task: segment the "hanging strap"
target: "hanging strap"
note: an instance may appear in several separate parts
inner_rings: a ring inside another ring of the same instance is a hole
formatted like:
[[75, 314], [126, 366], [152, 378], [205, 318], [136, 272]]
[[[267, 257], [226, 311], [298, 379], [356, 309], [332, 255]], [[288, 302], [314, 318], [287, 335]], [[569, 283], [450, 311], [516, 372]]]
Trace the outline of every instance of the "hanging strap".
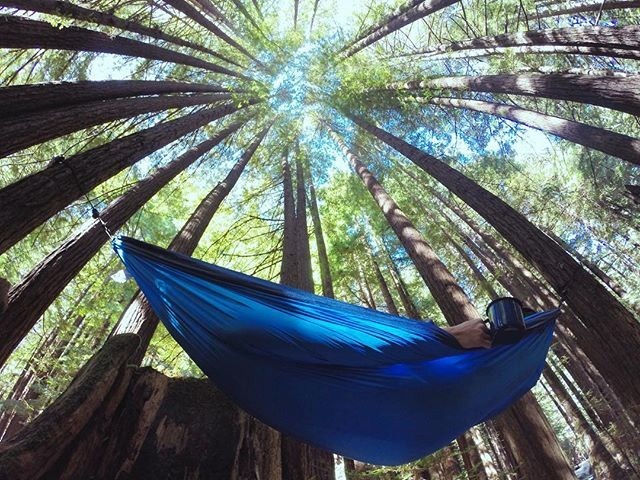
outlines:
[[109, 229], [106, 223], [100, 215], [99, 211], [90, 198], [88, 194], [85, 190], [72, 166], [68, 164], [64, 156], [60, 155], [53, 158], [51, 163], [57, 164], [61, 164], [69, 170], [78, 189], [85, 198], [91, 208], [91, 212], [92, 218], [98, 220], [103, 228], [109, 239], [113, 240], [113, 235]]

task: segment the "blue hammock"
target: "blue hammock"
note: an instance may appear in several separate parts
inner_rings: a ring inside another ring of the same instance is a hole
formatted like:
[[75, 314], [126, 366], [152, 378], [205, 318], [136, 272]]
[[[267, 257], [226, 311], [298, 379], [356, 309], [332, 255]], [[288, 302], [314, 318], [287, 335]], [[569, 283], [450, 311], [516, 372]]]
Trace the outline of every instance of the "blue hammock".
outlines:
[[542, 370], [559, 310], [527, 316], [528, 333], [517, 344], [496, 346], [490, 349], [463, 350], [452, 335], [430, 322], [412, 320], [366, 309], [241, 274], [128, 238], [117, 237], [112, 245], [171, 334], [210, 379], [248, 413], [282, 432], [329, 451], [373, 464], [393, 465], [415, 460], [444, 446], [471, 427], [505, 410], [536, 383]]

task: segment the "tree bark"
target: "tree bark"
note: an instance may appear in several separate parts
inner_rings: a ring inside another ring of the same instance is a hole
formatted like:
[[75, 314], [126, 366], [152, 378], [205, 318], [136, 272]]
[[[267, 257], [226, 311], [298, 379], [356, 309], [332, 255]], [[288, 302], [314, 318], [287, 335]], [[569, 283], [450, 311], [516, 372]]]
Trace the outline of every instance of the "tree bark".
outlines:
[[8, 16], [0, 16], [0, 48], [17, 48], [21, 49], [40, 48], [48, 49], [97, 52], [138, 57], [190, 66], [229, 76], [246, 79], [244, 75], [204, 60], [150, 44], [118, 36], [113, 37], [103, 33], [78, 27], [65, 27], [57, 28], [46, 22], [36, 21], [20, 17]]
[[139, 341], [135, 335], [123, 335], [112, 339], [82, 370], [63, 395], [54, 402], [47, 410], [47, 414], [42, 414], [22, 430], [18, 436], [9, 439], [0, 445], [0, 480], [34, 479], [39, 478], [47, 472], [63, 454], [65, 449], [82, 430], [107, 397], [112, 387], [130, 374], [126, 369], [126, 361], [137, 347]]
[[298, 288], [314, 293], [314, 284], [312, 276], [308, 229], [306, 211], [306, 189], [304, 171], [302, 162], [300, 158], [300, 153], [296, 151], [296, 204], [295, 229], [297, 241], [296, 244], [297, 250], [298, 280]]
[[587, 268], [616, 294], [620, 297], [624, 297], [626, 293], [625, 289], [592, 261], [583, 255], [557, 235], [550, 231], [545, 232]]
[[104, 181], [153, 152], [189, 133], [213, 121], [235, 112], [237, 108], [229, 103], [218, 107], [187, 115], [172, 121], [164, 122], [136, 133], [115, 140], [65, 159], [61, 157], [57, 158], [41, 171], [20, 180], [0, 190], [0, 204], [4, 206], [0, 211], [0, 253], [4, 252], [45, 221]]
[[[191, 255], [196, 248], [201, 238], [223, 200], [225, 199], [236, 184], [244, 170], [267, 133], [268, 129], [264, 129], [256, 137], [224, 179], [219, 183], [207, 194], [169, 245], [168, 249], [185, 255]], [[159, 319], [142, 293], [138, 292], [129, 306], [121, 317], [112, 334], [135, 333], [140, 337], [140, 347], [132, 359], [133, 363], [140, 364], [155, 332]]]
[[[574, 337], [569, 338], [563, 326], [559, 325], [556, 335], [559, 341], [554, 345], [554, 351], [564, 359], [565, 365], [575, 381], [586, 394], [576, 392], [577, 398], [589, 409], [597, 410], [597, 416], [593, 416], [591, 420], [599, 427], [600, 433], [610, 451], [621, 464], [637, 470], [638, 458], [633, 452], [638, 451], [635, 430], [626, 418], [626, 409], [620, 402], [603, 379], [598, 384], [599, 373], [596, 371], [586, 372], [592, 365], [591, 361], [575, 343]], [[498, 258], [492, 258], [494, 254], [485, 246], [475, 244], [470, 238], [459, 232], [463, 237], [465, 242], [495, 276], [503, 287], [512, 295], [524, 301], [533, 308], [549, 309], [554, 306], [553, 300], [541, 291], [531, 293], [531, 285], [521, 279], [521, 274], [512, 264], [500, 270], [497, 266]], [[616, 436], [612, 438], [608, 432], [615, 425]], [[573, 316], [572, 312], [565, 312], [565, 318]]]
[[293, 185], [289, 160], [289, 151], [285, 151], [281, 165], [283, 177], [283, 208], [284, 212], [283, 250], [281, 266], [280, 283], [291, 286], [296, 286], [298, 283], [297, 248], [295, 222], [296, 213], [295, 210], [295, 201], [293, 191]]
[[342, 51], [346, 50], [350, 47], [361, 41], [383, 27], [387, 25], [401, 15], [418, 5], [425, 0], [411, 0], [400, 6], [395, 10], [386, 16], [378, 23], [369, 27], [359, 34], [357, 38], [349, 44], [343, 47]]
[[148, 27], [139, 23], [124, 19], [111, 14], [78, 6], [64, 0], [0, 0], [0, 6], [40, 12], [58, 16], [72, 18], [93, 23], [117, 28], [196, 50], [207, 54], [242, 68], [241, 65], [215, 51], [200, 45], [166, 33], [155, 27]]
[[422, 81], [409, 82], [403, 85], [391, 85], [391, 90], [398, 89], [414, 90], [429, 89], [447, 89], [494, 93], [502, 93], [531, 96], [570, 101], [594, 105], [616, 110], [634, 115], [640, 115], [640, 75], [633, 74], [614, 76], [567, 74], [559, 73], [557, 74], [529, 74], [444, 77], [429, 79]]
[[391, 292], [385, 279], [376, 260], [372, 254], [371, 259], [374, 268], [374, 272], [387, 309], [387, 312], [394, 315], [399, 315], [399, 313]]
[[471, 271], [473, 276], [480, 287], [487, 295], [492, 300], [496, 299], [500, 296], [469, 255], [454, 239], [448, 236], [448, 240], [450, 241], [452, 246], [465, 263], [466, 263]]
[[636, 204], [640, 204], [640, 185], [627, 184], [625, 187], [629, 195], [634, 201]]
[[[257, 30], [261, 33], [263, 33], [259, 25], [252, 16], [240, 0], [231, 0], [234, 5], [241, 13], [253, 26]], [[260, 14], [260, 9], [256, 8], [259, 14]], [[266, 36], [264, 37], [269, 39]]]
[[312, 219], [318, 254], [318, 260], [322, 285], [323, 296], [331, 298], [334, 298], [333, 284], [331, 275], [331, 271], [326, 246], [324, 239], [315, 189], [310, 175], [309, 177], [309, 208]]
[[627, 50], [619, 48], [611, 48], [591, 47], [564, 45], [541, 45], [538, 46], [491, 47], [487, 48], [464, 50], [448, 53], [438, 53], [426, 57], [431, 61], [438, 61], [462, 58], [466, 59], [491, 56], [496, 55], [503, 55], [508, 53], [517, 55], [524, 54], [534, 54], [538, 55], [551, 54], [583, 55], [594, 56], [609, 57], [635, 60], [640, 59], [640, 50]]
[[[506, 442], [516, 457], [518, 478], [535, 479], [539, 478], [550, 479], [558, 478], [575, 480], [575, 474], [567, 459], [563, 453], [556, 437], [533, 394], [528, 392], [510, 408], [493, 420], [504, 436]], [[521, 435], [526, 436], [526, 441], [522, 441]]]
[[[313, 288], [308, 232], [306, 221], [306, 200], [303, 169], [298, 152], [296, 158], [296, 189], [297, 197], [294, 201], [292, 177], [287, 153], [282, 160], [284, 199], [284, 227], [283, 256], [280, 283], [312, 292]], [[281, 439], [282, 480], [314, 479], [321, 480], [334, 480], [335, 476], [332, 454], [306, 444], [287, 436], [283, 435]]]
[[0, 136], [6, 140], [0, 145], [0, 158], [29, 147], [85, 128], [115, 120], [168, 109], [215, 103], [221, 100], [227, 100], [231, 98], [231, 93], [202, 94], [117, 99], [111, 100], [94, 102], [29, 114], [0, 121]]
[[554, 135], [577, 144], [598, 150], [609, 155], [622, 159], [634, 164], [640, 165], [640, 139], [635, 138], [608, 130], [583, 123], [552, 116], [510, 105], [475, 100], [437, 97], [427, 100], [432, 104], [475, 111], [501, 117]]
[[210, 21], [195, 8], [183, 0], [161, 0], [165, 3], [171, 6], [207, 29], [219, 38], [246, 56], [259, 64], [261, 63], [245, 48]]
[[233, 25], [226, 17], [221, 10], [214, 5], [211, 0], [195, 0], [195, 2], [199, 4], [202, 8], [218, 20], [226, 25], [231, 29], [233, 29]]
[[488, 480], [488, 476], [486, 472], [474, 438], [471, 435], [470, 430], [456, 439], [459, 446], [465, 468], [465, 471], [469, 479], [474, 480]]
[[570, 15], [578, 13], [592, 12], [621, 9], [631, 9], [640, 7], [640, 1], [634, 0], [615, 0], [607, 2], [600, 2], [581, 5], [573, 7], [563, 8], [546, 12], [538, 12], [530, 14], [530, 16], [540, 18], [540, 19], [545, 18], [562, 15]]
[[450, 272], [434, 251], [391, 197], [373, 175], [357, 157], [351, 152], [339, 136], [330, 130], [333, 138], [342, 150], [355, 172], [361, 179], [382, 211], [385, 217], [409, 255], [449, 324], [454, 325], [470, 319], [482, 318], [473, 306]]
[[[627, 405], [640, 405], [640, 382], [629, 382], [628, 378], [634, 378], [636, 366], [640, 364], [640, 329], [635, 318], [616, 298], [560, 246], [518, 212], [499, 198], [456, 170], [413, 146], [359, 118], [351, 116], [357, 124], [408, 158], [451, 191], [486, 220], [527, 260], [533, 264], [555, 290], [563, 295], [568, 305], [580, 318], [589, 330], [582, 329], [581, 334], [576, 337], [579, 343], [600, 344], [600, 353], [596, 350], [593, 355], [599, 355], [598, 367], [614, 390]], [[632, 415], [637, 426], [638, 411], [634, 411]], [[605, 325], [601, 318], [608, 318]], [[602, 355], [606, 350], [606, 360]]]
[[133, 369], [126, 363], [127, 357], [137, 346], [135, 335], [114, 336], [92, 359], [66, 392], [22, 432], [0, 446], [0, 479], [17, 480], [96, 478], [188, 478], [194, 480], [211, 478], [281, 480], [280, 464], [271, 430], [264, 426], [260, 429], [223, 394], [205, 380], [169, 378], [151, 369]]
[[560, 380], [554, 372], [552, 368], [548, 365], [542, 374], [562, 406], [568, 414], [568, 418], [577, 433], [587, 438], [589, 445], [591, 462], [594, 466], [597, 478], [601, 478], [621, 479], [628, 478], [628, 472], [624, 472], [615, 459], [608, 451], [598, 435], [584, 417], [574, 399], [565, 389]]
[[0, 320], [8, 307], [9, 297], [9, 292], [11, 288], [11, 284], [5, 279], [0, 277]]
[[310, 37], [313, 30], [313, 27], [319, 3], [319, 0], [314, 0], [314, 4], [309, 28], [309, 35]]
[[228, 89], [212, 84], [201, 84], [167, 81], [125, 80], [62, 82], [8, 86], [0, 89], [0, 119], [16, 117], [54, 108], [67, 107], [89, 102], [125, 97], [132, 97], [142, 95], [158, 95], [176, 93], [199, 92], [207, 92], [211, 93], [228, 92]]
[[517, 463], [515, 456], [506, 443], [502, 435], [493, 423], [493, 421], [483, 423], [485, 433], [489, 440], [489, 444], [493, 449], [501, 477], [505, 480], [517, 480], [515, 476], [515, 466]]
[[387, 262], [393, 282], [397, 290], [406, 313], [409, 318], [418, 319], [422, 318], [410, 294], [399, 270], [391, 254], [382, 241], [380, 244], [385, 252], [388, 262]]
[[364, 48], [374, 43], [407, 25], [457, 2], [457, 0], [425, 0], [408, 10], [396, 16], [364, 38], [356, 42], [345, 51], [344, 55], [348, 58]]
[[555, 46], [578, 47], [619, 50], [637, 54], [640, 49], [640, 44], [638, 40], [640, 33], [640, 27], [633, 25], [620, 27], [602, 27], [592, 26], [535, 30], [482, 37], [447, 43], [412, 53], [412, 55], [424, 55], [428, 58], [439, 57], [443, 54], [454, 52], [465, 52], [465, 55], [477, 50], [491, 51], [495, 49], [503, 49], [516, 47]]
[[142, 206], [165, 185], [178, 174], [240, 127], [238, 122], [209, 139], [143, 180], [104, 210], [99, 219], [95, 220], [49, 255], [28, 274], [11, 290], [9, 306], [5, 313], [0, 319], [0, 324], [3, 334], [0, 344], [0, 365], [4, 363], [11, 353], [59, 294], [108, 239], [103, 224], [112, 231], [116, 231]]
[[[330, 130], [335, 139], [383, 212], [387, 220], [408, 253], [450, 325], [454, 325], [481, 317], [452, 275], [393, 200], [362, 163], [346, 146], [337, 134]], [[526, 478], [535, 478], [540, 472], [544, 471], [543, 479], [575, 479], [574, 473], [562, 451], [555, 435], [532, 394], [527, 393], [497, 419], [513, 451], [517, 455], [519, 472]]]
[[[42, 390], [47, 387], [47, 379], [56, 378], [60, 371], [60, 361], [68, 346], [76, 341], [84, 320], [84, 315], [77, 315], [71, 327], [73, 332], [70, 336], [66, 331], [66, 336], [50, 335], [46, 342], [40, 345], [33, 356], [25, 366], [21, 375], [15, 385], [10, 398], [14, 401], [21, 402], [26, 407], [39, 400]], [[10, 437], [27, 423], [29, 416], [18, 412], [5, 410], [0, 417], [0, 440], [4, 437]], [[51, 364], [54, 367], [48, 368]]]

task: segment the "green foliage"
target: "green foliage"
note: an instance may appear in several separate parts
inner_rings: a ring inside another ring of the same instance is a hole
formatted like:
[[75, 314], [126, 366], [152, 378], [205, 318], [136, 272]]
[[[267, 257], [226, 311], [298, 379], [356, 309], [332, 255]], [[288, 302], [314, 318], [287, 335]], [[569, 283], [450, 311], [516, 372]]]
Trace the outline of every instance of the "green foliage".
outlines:
[[[111, 13], [209, 48], [241, 66], [233, 65], [199, 51], [87, 21], [36, 13], [33, 18], [45, 20], [60, 28], [73, 25], [143, 41], [225, 66], [252, 78], [251, 82], [193, 68], [139, 58], [57, 50], [5, 50], [0, 58], [0, 80], [3, 86], [42, 82], [124, 78], [209, 83], [229, 87], [234, 105], [246, 107], [232, 118], [213, 123], [159, 151], [96, 187], [87, 197], [101, 209], [158, 168], [238, 118], [248, 119], [247, 125], [164, 188], [122, 228], [121, 232], [166, 247], [204, 196], [220, 181], [259, 130], [272, 123], [271, 130], [236, 188], [220, 207], [193, 256], [277, 282], [280, 271], [283, 217], [281, 163], [287, 151], [304, 159], [316, 187], [336, 296], [343, 301], [386, 308], [372, 268], [375, 258], [403, 315], [407, 313], [394, 282], [394, 265], [420, 315], [442, 323], [440, 310], [368, 192], [348, 166], [341, 151], [325, 131], [328, 122], [359, 154], [444, 262], [481, 312], [490, 295], [450, 242], [472, 232], [428, 192], [430, 187], [452, 199], [445, 190], [399, 155], [354, 127], [340, 112], [357, 112], [456, 168], [508, 202], [545, 231], [555, 233], [580, 254], [590, 259], [626, 289], [625, 305], [637, 311], [640, 299], [640, 273], [638, 206], [626, 193], [624, 185], [640, 182], [637, 167], [498, 118], [429, 104], [433, 96], [477, 96], [443, 90], [398, 91], [391, 86], [428, 77], [506, 73], [616, 70], [636, 74], [637, 63], [600, 57], [506, 53], [486, 57], [433, 60], [413, 52], [453, 41], [538, 28], [524, 12], [535, 11], [534, 0], [471, 1], [445, 8], [346, 59], [339, 49], [402, 3], [398, 1], [363, 2], [356, 18], [346, 21], [335, 14], [346, 2], [321, 0], [311, 29], [314, 2], [301, 2], [298, 28], [294, 31], [291, 8], [281, 8], [280, 2], [260, 1], [260, 13], [251, 2], [243, 2], [254, 23], [230, 1], [216, 2], [233, 28], [222, 28], [258, 58], [257, 63], [189, 17], [168, 6], [144, 1], [86, 0], [81, 6]], [[116, 283], [120, 265], [107, 244], [63, 291], [20, 345], [0, 373], [1, 411], [10, 411], [32, 418], [64, 390], [79, 369], [106, 338], [135, 293], [134, 282]], [[136, 117], [84, 129], [0, 159], [0, 189], [43, 169], [55, 155], [72, 155], [197, 109], [191, 108]], [[15, 284], [89, 220], [90, 204], [83, 197], [34, 231], [0, 258], [1, 275]], [[539, 98], [486, 94], [476, 98], [519, 106], [638, 137], [640, 124], [628, 115], [602, 108]], [[201, 377], [202, 373], [162, 327], [158, 328], [144, 362], [170, 375]], [[443, 459], [437, 454], [393, 470], [371, 466], [360, 478], [407, 479], [422, 469], [434, 468]], [[538, 389], [536, 393], [566, 451], [583, 448], [571, 434], [548, 395]], [[9, 397], [15, 383], [26, 372], [38, 373], [29, 402]], [[637, 24], [639, 14], [636, 10], [603, 13], [602, 22]], [[499, 294], [506, 293], [486, 267], [469, 251], [471, 257]], [[320, 284], [316, 246], [312, 245], [315, 281]], [[467, 208], [466, 213], [488, 231], [495, 233]]]

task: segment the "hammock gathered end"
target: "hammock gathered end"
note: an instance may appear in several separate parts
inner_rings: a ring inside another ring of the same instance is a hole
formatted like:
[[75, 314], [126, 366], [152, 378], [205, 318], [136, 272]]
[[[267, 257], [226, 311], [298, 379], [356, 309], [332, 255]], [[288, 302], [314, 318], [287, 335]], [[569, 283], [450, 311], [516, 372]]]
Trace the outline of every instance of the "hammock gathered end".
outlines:
[[351, 458], [378, 465], [396, 465], [415, 460], [441, 448], [473, 426], [499, 414], [534, 386], [543, 370], [559, 309], [526, 316], [527, 332], [518, 343], [485, 349], [463, 350], [452, 335], [430, 322], [413, 320], [367, 309], [241, 274], [126, 237], [114, 238], [113, 247], [170, 333], [207, 376], [241, 408], [273, 428], [315, 446]]

